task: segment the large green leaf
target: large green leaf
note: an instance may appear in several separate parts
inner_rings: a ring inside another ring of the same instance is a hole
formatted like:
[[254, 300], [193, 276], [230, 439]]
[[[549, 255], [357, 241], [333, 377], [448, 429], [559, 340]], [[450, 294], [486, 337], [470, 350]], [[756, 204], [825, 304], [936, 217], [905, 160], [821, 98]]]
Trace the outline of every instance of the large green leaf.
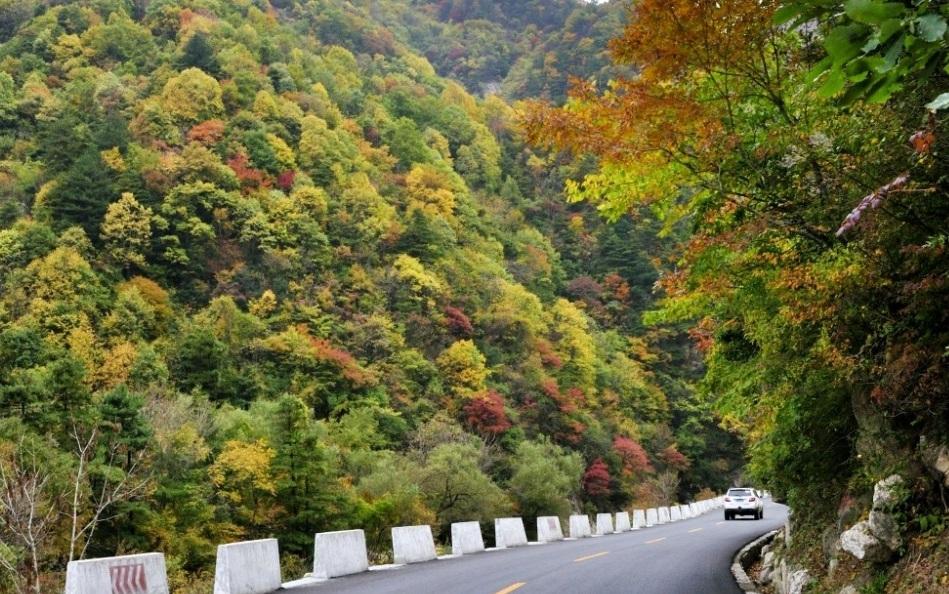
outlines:
[[794, 19], [803, 15], [804, 7], [797, 3], [790, 3], [780, 7], [774, 13], [773, 19], [775, 25], [780, 26], [790, 22]]
[[921, 38], [926, 41], [931, 43], [942, 39], [946, 32], [947, 28], [947, 22], [941, 15], [932, 13], [921, 16], [917, 19], [918, 33]]
[[863, 25], [855, 24], [834, 28], [826, 37], [823, 44], [828, 54], [833, 60], [836, 65], [847, 61], [855, 57], [861, 53], [861, 48], [864, 44], [865, 36], [867, 32], [867, 28]]
[[835, 95], [842, 90], [846, 82], [846, 74], [841, 70], [837, 68], [831, 70], [823, 84], [818, 91], [819, 96], [827, 98]]
[[905, 11], [905, 7], [903, 3], [895, 2], [882, 2], [875, 0], [848, 0], [845, 4], [845, 14], [855, 21], [870, 25], [879, 25], [885, 21], [902, 15]]
[[802, 14], [802, 7], [797, 4], [785, 4], [776, 10], [773, 16], [773, 23], [778, 26], [783, 25], [789, 22], [793, 19]]

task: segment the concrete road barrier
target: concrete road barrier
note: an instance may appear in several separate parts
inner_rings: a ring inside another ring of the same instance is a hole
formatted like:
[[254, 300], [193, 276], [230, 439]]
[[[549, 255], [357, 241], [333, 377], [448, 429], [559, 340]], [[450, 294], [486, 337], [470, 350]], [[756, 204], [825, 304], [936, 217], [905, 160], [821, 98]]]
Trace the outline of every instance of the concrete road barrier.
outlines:
[[281, 575], [278, 542], [275, 538], [218, 545], [215, 571], [214, 594], [268, 594], [281, 587]]
[[538, 542], [551, 542], [563, 540], [563, 535], [560, 518], [556, 516], [543, 516], [537, 518], [537, 538]]
[[620, 532], [626, 532], [631, 530], [630, 514], [627, 512], [617, 512], [615, 516], [615, 531], [619, 533]]
[[590, 537], [592, 534], [591, 526], [589, 516], [584, 514], [582, 515], [571, 515], [569, 520], [570, 538], [581, 538]]
[[397, 565], [435, 560], [437, 557], [430, 525], [395, 527], [391, 529], [394, 561]]
[[683, 519], [688, 519], [694, 516], [692, 515], [691, 509], [688, 505], [680, 505], [679, 508]]
[[479, 522], [475, 521], [457, 522], [451, 524], [451, 532], [452, 554], [457, 555], [469, 554], [484, 551], [485, 547]]
[[679, 521], [683, 520], [680, 508], [677, 506], [672, 506], [669, 508], [670, 514], [670, 521], [674, 522]]
[[598, 513], [596, 516], [596, 534], [599, 535], [614, 534], [613, 517], [611, 513]]
[[700, 514], [698, 506], [696, 503], [689, 503], [690, 513], [692, 517], [696, 517]]
[[646, 527], [651, 527], [659, 524], [658, 514], [658, 510], [655, 508], [650, 508], [646, 510]]
[[637, 530], [646, 527], [646, 511], [641, 509], [637, 509], [633, 511], [632, 530]]
[[658, 519], [660, 524], [668, 523], [671, 521], [670, 516], [669, 507], [663, 506], [658, 508]]
[[169, 590], [164, 555], [160, 553], [143, 554], [73, 561], [68, 563], [66, 577], [65, 594], [169, 594]]
[[320, 533], [316, 534], [314, 540], [314, 556], [313, 573], [314, 577], [327, 579], [360, 573], [368, 571], [369, 567], [365, 535], [364, 530], [349, 530]]
[[497, 548], [504, 548], [522, 546], [526, 546], [528, 542], [525, 529], [522, 518], [518, 517], [512, 517], [508, 518], [499, 518], [495, 519], [495, 544]]

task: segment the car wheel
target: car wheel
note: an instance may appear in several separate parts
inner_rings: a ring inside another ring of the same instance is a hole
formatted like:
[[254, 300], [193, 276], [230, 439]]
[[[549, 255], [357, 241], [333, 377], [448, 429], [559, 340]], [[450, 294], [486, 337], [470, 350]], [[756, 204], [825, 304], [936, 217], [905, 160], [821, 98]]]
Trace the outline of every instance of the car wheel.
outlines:
[[760, 520], [764, 518], [764, 512], [763, 510], [764, 509], [760, 510], [758, 515], [759, 519]]

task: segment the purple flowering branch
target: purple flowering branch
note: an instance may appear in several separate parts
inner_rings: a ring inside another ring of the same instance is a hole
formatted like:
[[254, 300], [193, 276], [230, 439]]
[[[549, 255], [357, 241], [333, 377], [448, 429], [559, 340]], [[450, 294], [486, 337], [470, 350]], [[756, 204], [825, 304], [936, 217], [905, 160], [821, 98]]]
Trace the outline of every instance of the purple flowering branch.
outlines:
[[904, 173], [865, 197], [857, 205], [845, 218], [836, 233], [836, 237], [841, 237], [856, 226], [867, 209], [875, 209], [879, 207], [889, 194], [904, 187], [908, 182], [910, 178], [908, 174]]

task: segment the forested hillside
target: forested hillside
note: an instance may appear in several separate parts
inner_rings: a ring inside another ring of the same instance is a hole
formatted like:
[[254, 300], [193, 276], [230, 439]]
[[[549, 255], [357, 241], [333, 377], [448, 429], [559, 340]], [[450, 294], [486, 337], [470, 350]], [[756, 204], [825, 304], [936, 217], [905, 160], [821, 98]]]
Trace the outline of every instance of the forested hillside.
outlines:
[[637, 67], [638, 77], [618, 79], [605, 94], [589, 84], [576, 87], [564, 108], [534, 102], [522, 111], [524, 123], [536, 145], [599, 158], [598, 167], [567, 189], [574, 200], [589, 200], [614, 220], [648, 207], [670, 225], [689, 224], [690, 234], [659, 281], [664, 299], [644, 317], [649, 324], [688, 321], [708, 365], [700, 390], [715, 400], [725, 422], [743, 433], [749, 446], [749, 474], [791, 504], [793, 526], [784, 561], [817, 579], [810, 592], [945, 592], [949, 586], [949, 509], [945, 493], [949, 485], [949, 260], [946, 253], [949, 218], [947, 151], [949, 100], [949, 6], [946, 2], [674, 0], [639, 0], [622, 35], [610, 45], [616, 61]]
[[428, 58], [439, 74], [459, 80], [473, 93], [499, 92], [508, 99], [543, 98], [559, 103], [565, 99], [571, 78], [595, 79], [603, 86], [618, 72], [627, 70], [612, 63], [607, 49], [608, 41], [622, 32], [627, 2], [620, 0], [601, 3], [578, 0], [426, 0], [396, 1], [363, 0], [356, 2], [397, 36]]
[[[208, 592], [216, 544], [278, 534], [289, 575], [302, 575], [315, 531], [365, 527], [373, 559], [385, 559], [389, 526], [431, 522], [442, 538], [449, 523], [517, 512], [525, 517], [670, 502], [728, 486], [742, 462], [737, 440], [718, 426], [689, 383], [700, 375], [696, 350], [674, 326], [644, 328], [640, 314], [654, 306], [652, 288], [674, 240], [654, 237], [661, 223], [645, 208], [615, 227], [602, 224], [589, 206], [567, 205], [562, 185], [592, 170], [593, 162], [536, 152], [519, 140], [512, 107], [497, 96], [475, 98], [481, 84], [506, 79], [512, 96], [562, 94], [569, 64], [540, 58], [548, 44], [569, 53], [570, 16], [600, 9], [571, 3], [456, 3], [228, 0], [0, 1], [0, 591], [58, 591], [67, 560], [157, 549], [166, 554], [174, 592]], [[437, 67], [472, 87], [441, 77], [416, 47], [434, 56], [443, 35], [460, 35], [458, 46], [477, 56], [514, 42], [513, 28], [472, 42], [473, 31], [498, 24], [494, 4], [505, 4], [534, 33], [498, 67], [451, 58]], [[506, 68], [555, 87], [512, 79]], [[417, 31], [438, 26], [424, 45]], [[557, 72], [537, 75], [538, 59]], [[540, 4], [558, 7], [539, 18]]]

